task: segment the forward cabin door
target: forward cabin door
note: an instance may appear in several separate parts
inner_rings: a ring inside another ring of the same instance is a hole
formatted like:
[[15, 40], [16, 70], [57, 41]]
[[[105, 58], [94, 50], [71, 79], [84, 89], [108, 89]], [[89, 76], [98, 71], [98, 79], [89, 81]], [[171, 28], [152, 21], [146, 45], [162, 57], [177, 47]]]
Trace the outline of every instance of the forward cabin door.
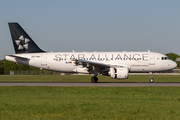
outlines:
[[47, 56], [48, 55], [45, 54], [41, 55], [41, 66], [47, 66]]
[[150, 53], [149, 56], [149, 65], [155, 65], [155, 55]]

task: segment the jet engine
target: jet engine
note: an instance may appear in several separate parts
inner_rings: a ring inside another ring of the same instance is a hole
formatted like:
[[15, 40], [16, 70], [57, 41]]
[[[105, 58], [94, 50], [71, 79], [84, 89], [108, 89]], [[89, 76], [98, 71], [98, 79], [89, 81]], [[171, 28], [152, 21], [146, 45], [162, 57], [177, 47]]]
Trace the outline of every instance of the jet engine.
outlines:
[[112, 67], [112, 69], [111, 67], [108, 73], [108, 74], [111, 78], [118, 79], [127, 79], [128, 77], [129, 69], [128, 68], [120, 67]]

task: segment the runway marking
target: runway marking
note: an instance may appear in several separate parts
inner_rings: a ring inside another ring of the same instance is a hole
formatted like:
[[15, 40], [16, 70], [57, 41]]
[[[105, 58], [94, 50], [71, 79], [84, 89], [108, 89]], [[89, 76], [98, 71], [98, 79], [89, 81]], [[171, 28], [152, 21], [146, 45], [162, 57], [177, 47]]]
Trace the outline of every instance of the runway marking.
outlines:
[[131, 83], [104, 83], [106, 82], [102, 83], [76, 83], [78, 82], [74, 83], [66, 83], [62, 82], [54, 83], [50, 82], [52, 83], [40, 83], [32, 82], [34, 83], [18, 82], [19, 83], [11, 82], [0, 82], [0, 86], [51, 86], [68, 87], [72, 87], [70, 86], [79, 87], [144, 87], [157, 86], [168, 87], [172, 86], [176, 87], [180, 87], [180, 82], [173, 82], [169, 83], [165, 82], [149, 83], [144, 82], [142, 83], [143, 82], [139, 83], [137, 82]]

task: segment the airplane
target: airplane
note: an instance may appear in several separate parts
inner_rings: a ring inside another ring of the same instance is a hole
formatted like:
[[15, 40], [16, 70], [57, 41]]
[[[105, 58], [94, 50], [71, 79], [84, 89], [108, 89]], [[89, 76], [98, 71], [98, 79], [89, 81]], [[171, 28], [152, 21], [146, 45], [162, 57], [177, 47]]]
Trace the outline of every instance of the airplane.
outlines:
[[169, 59], [166, 55], [159, 53], [147, 51], [148, 52], [125, 52], [127, 51], [119, 52], [74, 52], [76, 51], [70, 52], [46, 52], [39, 48], [36, 44], [24, 30], [19, 24], [14, 22], [15, 23], [8, 23], [13, 43], [16, 54], [8, 55], [5, 56], [5, 60], [11, 61], [16, 63], [30, 66], [42, 69], [53, 71], [58, 71], [66, 73], [77, 73], [94, 74], [90, 81], [95, 84], [98, 80], [97, 75], [101, 74], [104, 75], [109, 76], [114, 79], [127, 79], [130, 73], [149, 73], [150, 77], [149, 81], [152, 83], [154, 81], [152, 73], [166, 71], [171, 70], [177, 67], [177, 63]]

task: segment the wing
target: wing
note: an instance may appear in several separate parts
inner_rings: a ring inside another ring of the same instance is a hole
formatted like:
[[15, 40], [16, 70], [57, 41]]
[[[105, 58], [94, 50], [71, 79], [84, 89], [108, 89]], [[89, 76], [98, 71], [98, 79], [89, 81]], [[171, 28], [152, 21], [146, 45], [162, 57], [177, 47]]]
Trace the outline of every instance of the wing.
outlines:
[[119, 64], [113, 64], [98, 62], [83, 60], [75, 60], [75, 64], [78, 65], [82, 65], [82, 66], [87, 68], [89, 72], [98, 71], [100, 73], [102, 73], [106, 71], [109, 71], [109, 68], [112, 67], [127, 67], [125, 68], [129, 67], [127, 65]]
[[84, 60], [76, 60], [76, 63], [89, 66], [103, 67], [109, 67], [111, 65], [102, 63], [98, 62], [95, 62]]

